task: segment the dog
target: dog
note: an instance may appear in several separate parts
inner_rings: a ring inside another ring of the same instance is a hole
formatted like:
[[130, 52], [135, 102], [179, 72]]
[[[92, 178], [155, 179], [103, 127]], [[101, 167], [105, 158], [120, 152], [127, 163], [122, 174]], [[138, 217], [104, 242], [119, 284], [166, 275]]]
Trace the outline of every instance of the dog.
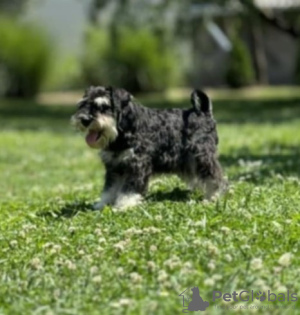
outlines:
[[92, 86], [85, 91], [83, 98], [79, 101], [77, 110], [71, 119], [73, 125], [78, 129], [86, 134], [85, 139], [88, 146], [92, 148], [101, 150], [100, 155], [106, 169], [105, 181], [100, 201], [94, 205], [94, 209], [103, 209], [107, 204], [117, 208], [125, 208], [137, 205], [142, 202], [143, 196], [146, 194], [150, 177], [155, 174], [176, 174], [180, 177], [193, 189], [202, 188], [206, 199], [210, 199], [221, 192], [224, 186], [222, 171], [217, 155], [218, 137], [210, 99], [205, 93], [199, 90], [194, 90], [191, 95], [191, 108], [185, 109], [150, 109], [139, 104], [130, 93], [123, 89], [98, 86]]

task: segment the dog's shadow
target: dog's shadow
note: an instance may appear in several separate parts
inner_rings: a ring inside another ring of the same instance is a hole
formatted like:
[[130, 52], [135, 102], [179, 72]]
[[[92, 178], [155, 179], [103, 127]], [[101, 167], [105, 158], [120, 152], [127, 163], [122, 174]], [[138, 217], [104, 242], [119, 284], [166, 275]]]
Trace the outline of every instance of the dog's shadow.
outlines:
[[194, 197], [195, 192], [185, 189], [176, 188], [171, 191], [159, 191], [151, 193], [150, 192], [146, 198], [145, 197], [146, 201], [155, 202], [171, 201], [176, 202], [185, 202], [195, 198]]
[[[84, 200], [80, 201], [66, 203], [63, 207], [53, 210], [46, 209], [42, 209], [37, 215], [48, 218], [52, 218], [56, 219], [63, 218], [71, 218], [83, 212], [96, 211], [93, 207], [93, 203]], [[178, 188], [176, 188], [171, 191], [158, 191], [151, 193], [151, 192], [146, 196], [145, 201], [148, 202], [161, 202], [165, 201], [178, 202], [186, 202], [192, 199], [202, 199], [201, 196], [195, 196], [195, 192]]]
[[70, 202], [65, 204], [64, 206], [59, 209], [55, 210], [50, 210], [48, 209], [46, 210], [42, 210], [37, 214], [44, 217], [60, 218], [62, 217], [69, 218], [73, 217], [82, 212], [95, 211], [93, 207], [94, 204], [86, 201], [78, 201], [74, 202]]

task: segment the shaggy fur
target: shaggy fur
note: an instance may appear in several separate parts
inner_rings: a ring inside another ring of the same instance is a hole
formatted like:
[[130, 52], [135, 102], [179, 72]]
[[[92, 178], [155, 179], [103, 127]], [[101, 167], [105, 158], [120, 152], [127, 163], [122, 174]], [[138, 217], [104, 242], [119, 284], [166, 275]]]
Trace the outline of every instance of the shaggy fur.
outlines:
[[203, 188], [206, 198], [210, 199], [213, 195], [222, 190], [224, 184], [220, 165], [217, 158], [217, 149], [218, 139], [215, 122], [212, 113], [212, 105], [206, 94], [196, 89], [191, 96], [192, 107], [188, 109], [150, 109], [138, 104], [126, 90], [91, 86], [86, 92], [83, 98], [79, 103], [77, 112], [72, 118], [73, 124], [82, 131], [87, 132], [86, 141], [90, 147], [102, 150], [100, 154], [106, 169], [105, 182], [100, 203], [95, 204], [95, 208], [101, 209], [108, 204], [121, 208], [138, 204], [146, 192], [150, 176], [154, 174], [167, 173], [177, 174], [192, 188]]

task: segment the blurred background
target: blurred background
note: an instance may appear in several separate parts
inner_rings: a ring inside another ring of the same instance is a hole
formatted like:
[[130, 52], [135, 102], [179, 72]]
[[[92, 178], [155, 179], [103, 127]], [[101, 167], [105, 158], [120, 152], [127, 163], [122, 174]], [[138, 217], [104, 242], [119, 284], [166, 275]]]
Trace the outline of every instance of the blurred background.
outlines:
[[66, 91], [82, 91], [88, 84], [121, 86], [135, 93], [178, 91], [193, 87], [238, 88], [274, 85], [296, 86], [300, 80], [299, 24], [300, 0], [219, 0], [213, 1], [197, 0], [85, 0], [0, 0], [0, 95], [4, 98], [32, 98], [39, 97], [46, 102], [59, 93], [59, 100], [67, 99]]
[[[204, 300], [216, 289], [226, 293], [241, 288], [275, 292], [299, 292], [300, 250], [300, 162], [300, 0], [34, 0], [0, 0], [0, 309], [0, 314], [176, 314], [181, 311], [181, 300], [176, 296], [186, 288], [197, 285]], [[213, 101], [213, 112], [218, 124], [220, 162], [230, 184], [229, 192], [216, 203], [199, 202], [203, 197], [198, 193], [189, 193], [181, 180], [175, 176], [155, 178], [141, 207], [124, 212], [107, 209], [103, 213], [88, 211], [102, 189], [105, 170], [97, 157], [98, 152], [87, 147], [82, 134], [76, 135], [69, 122], [83, 91], [90, 85], [110, 85], [126, 88], [146, 106], [158, 108], [190, 108], [190, 94], [193, 88], [204, 88]], [[271, 312], [251, 308], [243, 314], [289, 314], [280, 308]], [[207, 314], [223, 314], [222, 310], [211, 307]], [[293, 314], [300, 314], [300, 299]]]

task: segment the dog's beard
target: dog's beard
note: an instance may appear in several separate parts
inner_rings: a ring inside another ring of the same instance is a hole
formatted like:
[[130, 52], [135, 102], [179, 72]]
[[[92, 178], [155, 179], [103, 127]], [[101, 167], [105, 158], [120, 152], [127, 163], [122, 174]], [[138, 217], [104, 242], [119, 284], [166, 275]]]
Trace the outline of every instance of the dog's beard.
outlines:
[[71, 124], [73, 125], [81, 131], [86, 132], [86, 136], [85, 138], [86, 142], [91, 148], [98, 149], [104, 149], [112, 142], [117, 138], [118, 134], [116, 123], [115, 119], [113, 117], [105, 115], [98, 115], [87, 128], [83, 127], [81, 123], [73, 116], [71, 120]]

